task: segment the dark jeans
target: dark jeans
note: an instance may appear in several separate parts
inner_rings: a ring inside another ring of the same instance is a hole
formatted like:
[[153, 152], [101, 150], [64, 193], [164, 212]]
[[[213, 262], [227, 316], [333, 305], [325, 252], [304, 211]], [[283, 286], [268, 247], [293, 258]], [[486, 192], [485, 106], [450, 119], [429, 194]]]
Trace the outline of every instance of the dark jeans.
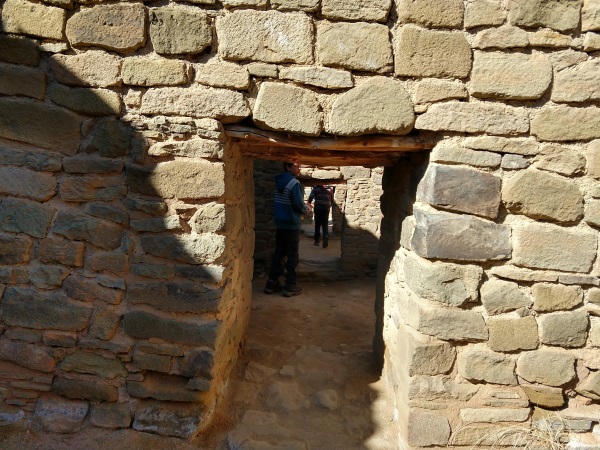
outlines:
[[315, 227], [314, 240], [319, 243], [321, 235], [321, 228], [322, 230], [322, 235], [324, 239], [328, 239], [328, 229], [329, 209], [318, 209], [314, 208], [314, 219]]
[[294, 285], [297, 283], [296, 268], [299, 262], [299, 248], [300, 230], [290, 230], [277, 228], [276, 233], [276, 246], [272, 261], [269, 277], [270, 280], [278, 280], [284, 271], [284, 266], [286, 271], [286, 285]]

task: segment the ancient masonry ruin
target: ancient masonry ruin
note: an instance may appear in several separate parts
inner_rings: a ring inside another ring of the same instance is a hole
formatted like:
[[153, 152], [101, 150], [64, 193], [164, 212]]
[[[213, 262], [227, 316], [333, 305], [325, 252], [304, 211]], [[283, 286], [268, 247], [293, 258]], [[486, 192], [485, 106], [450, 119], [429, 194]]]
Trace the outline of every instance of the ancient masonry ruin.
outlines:
[[[600, 405], [600, 267], [598, 256], [600, 213], [600, 3], [596, 0], [207, 0], [153, 2], [85, 0], [3, 0], [1, 4], [0, 69], [0, 422], [40, 427], [53, 432], [69, 432], [84, 426], [137, 429], [185, 438], [204, 429], [223, 393], [243, 340], [250, 309], [254, 243], [254, 159], [294, 159], [315, 166], [383, 167], [376, 326], [375, 345], [387, 382], [394, 387], [400, 432], [398, 447], [469, 446], [513, 425], [532, 427], [544, 419], [545, 411], [568, 428], [572, 448], [598, 448]], [[360, 217], [372, 214], [357, 207], [347, 210], [360, 229]]]

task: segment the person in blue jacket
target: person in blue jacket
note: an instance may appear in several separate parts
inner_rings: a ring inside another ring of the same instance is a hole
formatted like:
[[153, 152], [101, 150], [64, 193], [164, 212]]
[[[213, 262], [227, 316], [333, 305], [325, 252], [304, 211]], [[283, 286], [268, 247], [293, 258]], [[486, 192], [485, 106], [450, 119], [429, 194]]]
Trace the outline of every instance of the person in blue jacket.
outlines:
[[[300, 294], [301, 288], [297, 282], [296, 268], [299, 261], [299, 250], [300, 230], [302, 217], [308, 213], [310, 206], [304, 203], [303, 192], [300, 183], [296, 178], [300, 172], [298, 163], [287, 162], [283, 165], [284, 171], [275, 177], [276, 188], [274, 199], [274, 219], [276, 226], [276, 244], [268, 280], [264, 289], [265, 294], [271, 294], [275, 292], [282, 292], [284, 296], [289, 297]], [[278, 280], [284, 273], [285, 266], [286, 276], [284, 287]]]

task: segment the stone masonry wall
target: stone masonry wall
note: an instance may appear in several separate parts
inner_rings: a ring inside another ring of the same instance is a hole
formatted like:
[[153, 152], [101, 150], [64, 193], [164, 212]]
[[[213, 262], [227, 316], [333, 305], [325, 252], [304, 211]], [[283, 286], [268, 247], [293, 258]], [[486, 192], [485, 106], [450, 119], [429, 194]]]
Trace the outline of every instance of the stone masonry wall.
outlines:
[[[370, 180], [399, 194], [384, 196], [377, 303], [379, 335], [375, 339], [384, 361], [384, 375], [395, 386], [402, 448], [471, 444], [511, 425], [535, 426], [546, 410], [559, 411], [570, 429], [571, 446], [596, 445], [600, 400], [598, 231], [600, 227], [600, 6], [596, 0], [271, 0], [200, 0], [188, 3], [2, 0], [1, 4], [0, 69], [0, 388], [2, 422], [29, 420], [52, 431], [70, 431], [85, 425], [133, 428], [186, 437], [204, 427], [224, 389], [247, 323], [253, 246], [252, 164], [223, 132], [223, 124], [244, 121], [260, 128], [304, 135], [427, 134], [438, 142], [428, 161], [402, 158], [396, 167], [372, 171]], [[359, 223], [371, 213], [358, 204], [351, 222]]]

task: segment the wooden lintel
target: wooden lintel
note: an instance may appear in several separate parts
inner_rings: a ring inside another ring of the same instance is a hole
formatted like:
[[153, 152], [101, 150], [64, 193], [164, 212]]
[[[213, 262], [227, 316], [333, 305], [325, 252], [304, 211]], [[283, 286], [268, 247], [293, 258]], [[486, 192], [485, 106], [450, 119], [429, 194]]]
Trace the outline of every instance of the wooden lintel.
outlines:
[[415, 136], [367, 135], [352, 137], [309, 137], [286, 133], [261, 130], [256, 128], [236, 125], [230, 125], [225, 128], [228, 135], [236, 140], [251, 142], [255, 144], [260, 143], [265, 145], [291, 147], [299, 149], [330, 150], [353, 152], [358, 151], [381, 152], [408, 152], [428, 150], [432, 148], [435, 143]]

